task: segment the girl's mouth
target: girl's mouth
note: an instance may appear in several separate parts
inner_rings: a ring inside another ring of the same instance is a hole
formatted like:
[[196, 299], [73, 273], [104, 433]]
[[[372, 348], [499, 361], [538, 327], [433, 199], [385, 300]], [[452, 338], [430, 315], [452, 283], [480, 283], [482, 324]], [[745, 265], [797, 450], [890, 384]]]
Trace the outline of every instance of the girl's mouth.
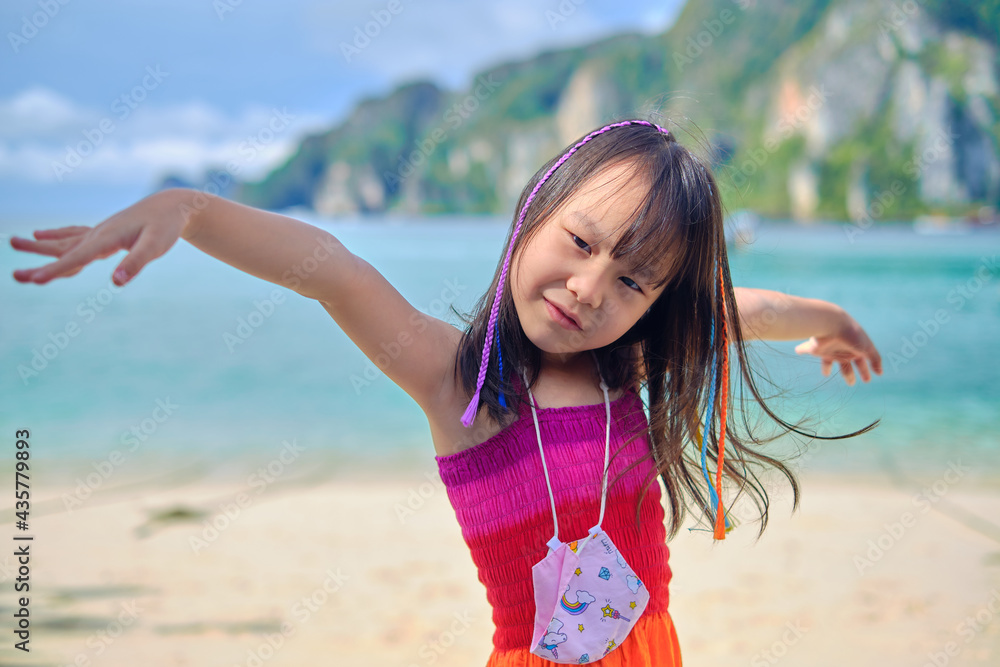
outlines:
[[548, 300], [543, 298], [547, 309], [551, 318], [565, 328], [574, 331], [580, 331], [581, 329], [575, 322], [564, 314]]

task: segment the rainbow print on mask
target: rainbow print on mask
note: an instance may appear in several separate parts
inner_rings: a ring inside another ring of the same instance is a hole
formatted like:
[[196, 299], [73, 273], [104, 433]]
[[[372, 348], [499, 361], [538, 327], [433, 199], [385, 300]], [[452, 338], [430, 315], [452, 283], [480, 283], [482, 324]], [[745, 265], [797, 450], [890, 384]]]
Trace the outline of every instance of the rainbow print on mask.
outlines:
[[572, 603], [567, 599], [566, 594], [569, 590], [568, 585], [560, 601], [561, 608], [572, 615], [578, 615], [583, 613], [591, 603], [595, 602], [595, 598], [586, 591], [580, 590], [576, 591], [576, 595], [577, 601]]

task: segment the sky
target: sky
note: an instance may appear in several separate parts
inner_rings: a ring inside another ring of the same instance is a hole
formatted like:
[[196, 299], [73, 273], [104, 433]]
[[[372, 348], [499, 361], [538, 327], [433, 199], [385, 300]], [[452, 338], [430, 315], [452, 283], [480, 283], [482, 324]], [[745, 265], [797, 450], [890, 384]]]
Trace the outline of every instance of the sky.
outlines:
[[162, 177], [170, 173], [193, 177], [236, 158], [241, 164], [241, 177], [258, 178], [287, 158], [304, 135], [334, 126], [363, 96], [384, 95], [404, 82], [427, 78], [453, 91], [464, 87], [477, 71], [507, 61], [530, 57], [546, 49], [578, 45], [623, 31], [658, 33], [674, 22], [684, 0], [505, 0], [501, 2], [461, 2], [457, 0], [384, 0], [334, 3], [317, 0], [187, 0], [128, 2], [121, 0], [3, 0], [0, 11], [0, 229], [22, 235], [26, 225], [59, 222], [93, 225], [149, 194]]

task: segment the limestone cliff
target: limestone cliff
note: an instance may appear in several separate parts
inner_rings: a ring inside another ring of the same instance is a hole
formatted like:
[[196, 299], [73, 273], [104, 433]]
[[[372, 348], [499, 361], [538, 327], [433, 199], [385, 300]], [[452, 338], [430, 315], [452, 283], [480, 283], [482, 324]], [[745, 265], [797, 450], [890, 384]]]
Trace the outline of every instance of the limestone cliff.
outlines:
[[580, 47], [547, 51], [530, 59], [500, 64], [475, 75], [466, 90], [451, 94], [430, 82], [410, 82], [383, 98], [362, 100], [345, 121], [323, 133], [306, 138], [296, 154], [260, 182], [238, 184], [231, 196], [249, 204], [275, 209], [304, 205], [326, 215], [366, 213], [486, 213], [511, 215], [519, 193], [535, 170], [585, 132], [601, 124], [650, 111], [712, 162], [730, 210], [749, 208], [771, 217], [889, 220], [929, 213], [962, 214], [1000, 205], [1000, 98], [997, 20], [989, 7], [998, 3], [831, 0], [711, 0], [688, 4], [674, 25], [661, 35], [622, 34]]

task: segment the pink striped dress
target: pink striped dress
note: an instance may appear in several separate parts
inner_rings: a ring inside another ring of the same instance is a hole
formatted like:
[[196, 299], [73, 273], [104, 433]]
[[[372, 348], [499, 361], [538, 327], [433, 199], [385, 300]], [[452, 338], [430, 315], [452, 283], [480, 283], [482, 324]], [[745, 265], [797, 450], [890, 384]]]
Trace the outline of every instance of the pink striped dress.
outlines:
[[[484, 443], [451, 455], [435, 457], [450, 500], [493, 611], [495, 629], [488, 667], [553, 665], [530, 651], [535, 610], [531, 568], [547, 554], [546, 543], [553, 535], [552, 513], [530, 407], [524, 402], [517, 421]], [[623, 643], [595, 665], [681, 665], [680, 650], [668, 607], [671, 573], [659, 482], [654, 477], [642, 502], [637, 526], [635, 512], [646, 478], [654, 467], [646, 433], [648, 423], [639, 395], [629, 390], [611, 404], [611, 455], [607, 504], [603, 527], [650, 592], [648, 608]], [[566, 542], [585, 537], [599, 516], [606, 422], [605, 404], [543, 408], [535, 406], [558, 513], [560, 539]], [[624, 442], [635, 432], [644, 433], [619, 453]], [[615, 479], [622, 470], [637, 461], [642, 461], [620, 479]], [[515, 375], [518, 392], [523, 389]]]

